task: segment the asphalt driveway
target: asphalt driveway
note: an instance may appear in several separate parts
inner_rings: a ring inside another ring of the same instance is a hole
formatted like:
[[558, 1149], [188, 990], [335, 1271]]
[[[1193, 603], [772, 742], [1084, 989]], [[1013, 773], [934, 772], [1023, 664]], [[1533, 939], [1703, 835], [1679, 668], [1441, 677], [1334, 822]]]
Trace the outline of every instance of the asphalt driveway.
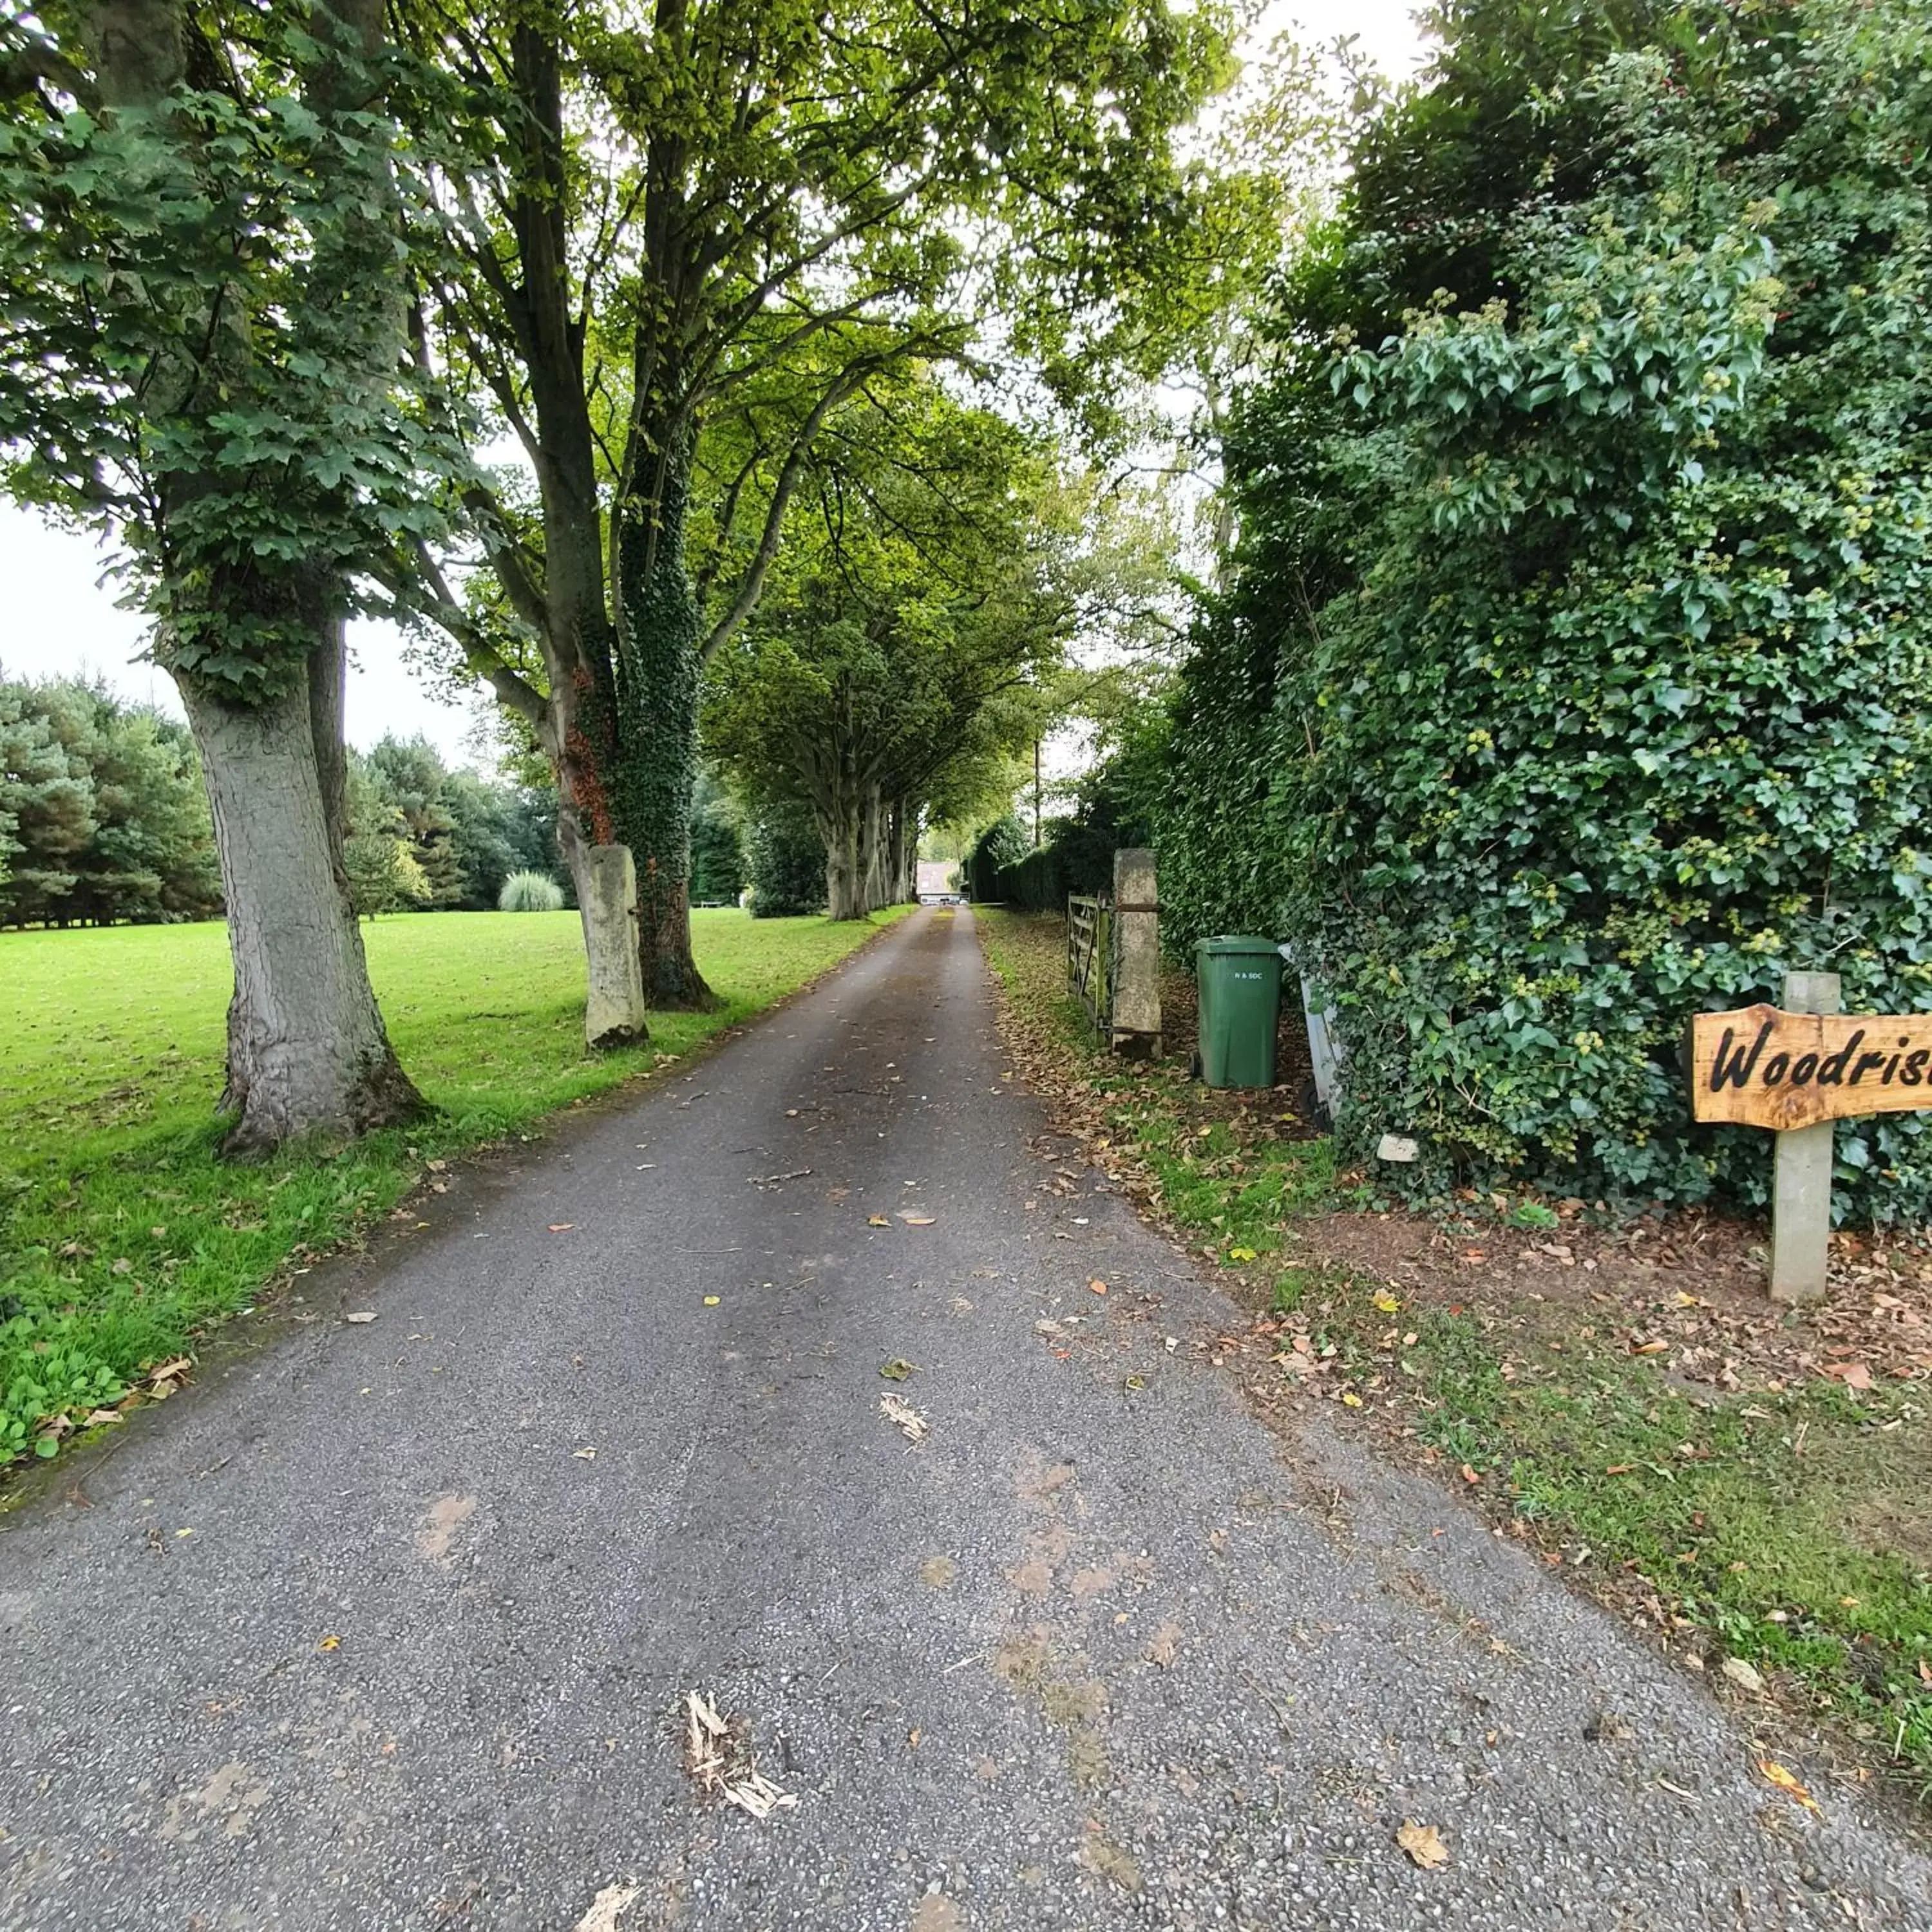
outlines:
[[[1037, 1116], [1001, 1057], [970, 916], [926, 910], [684, 1076], [455, 1183], [418, 1228], [304, 1279], [302, 1304], [0, 1523], [0, 1924], [17, 1930], [484, 1928], [950, 1932], [1118, 1927], [1712, 1932], [1931, 1925], [1932, 1868], [1834, 1789], [1815, 1818], [1763, 1783], [1750, 1742], [1707, 1697], [1447, 1496], [1316, 1431], [1284, 1450], [1219, 1374], [1166, 1344], [1216, 1320], [1216, 1294], [1090, 1174], [1065, 1198], [1042, 1188]], [[760, 1822], [698, 1793], [680, 1768], [680, 1708], [693, 1688], [748, 1720], [762, 1768], [798, 1802]], [[1435, 1827], [1449, 1861], [1424, 1870], [1395, 1843], [1405, 1822]], [[928, 1430], [916, 1443], [880, 1410], [882, 1396], [909, 1402]]]

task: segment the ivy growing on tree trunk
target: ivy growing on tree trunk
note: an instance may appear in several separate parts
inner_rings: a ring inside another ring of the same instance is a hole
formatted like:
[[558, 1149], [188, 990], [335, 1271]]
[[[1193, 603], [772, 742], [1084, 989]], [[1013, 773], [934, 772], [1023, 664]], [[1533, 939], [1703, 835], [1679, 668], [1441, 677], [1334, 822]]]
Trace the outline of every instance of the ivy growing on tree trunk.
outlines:
[[[807, 455], [827, 423], [880, 375], [918, 362], [966, 356], [982, 314], [1000, 316], [1006, 348], [1042, 368], [1058, 394], [1101, 407], [1108, 370], [1153, 374], [1168, 327], [1190, 310], [1171, 296], [1208, 272], [1189, 248], [1197, 180], [1174, 153], [1174, 132], [1227, 76], [1228, 22], [1218, 5], [1174, 10], [1162, 0], [1104, 0], [1052, 16], [1011, 0], [953, 14], [898, 0], [662, 0], [634, 14], [592, 4], [550, 14], [414, 0], [400, 10], [416, 52], [442, 81], [424, 92], [423, 138], [444, 143], [446, 257], [425, 280], [424, 327], [520, 445], [536, 487], [533, 511], [509, 485], [480, 503], [485, 570], [442, 597], [438, 614], [470, 668], [530, 725], [558, 772], [566, 852], [612, 839], [632, 844], [640, 881], [643, 982], [659, 1004], [703, 1002], [687, 929], [688, 831], [700, 670], [758, 608]], [[723, 433], [734, 455], [722, 469], [706, 465], [706, 442]]]

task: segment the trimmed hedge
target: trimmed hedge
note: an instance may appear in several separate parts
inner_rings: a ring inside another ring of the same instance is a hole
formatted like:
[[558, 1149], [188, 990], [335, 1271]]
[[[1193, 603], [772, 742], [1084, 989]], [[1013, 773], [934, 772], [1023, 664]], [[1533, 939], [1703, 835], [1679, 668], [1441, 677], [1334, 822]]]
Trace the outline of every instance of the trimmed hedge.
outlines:
[[[1708, 8], [1709, 38], [1611, 62], [1590, 82], [1619, 170], [1577, 207], [1525, 208], [1498, 257], [1510, 302], [1424, 313], [1378, 351], [1295, 362], [1251, 404], [1235, 466], [1249, 526], [1244, 578], [1188, 668], [1172, 715], [1175, 754], [1157, 832], [1169, 939], [1250, 926], [1295, 940], [1334, 1001], [1347, 1060], [1344, 1151], [1360, 1156], [1388, 1129], [1420, 1137], [1428, 1158], [1390, 1181], [1425, 1192], [1497, 1178], [1583, 1196], [1762, 1203], [1770, 1174], [1768, 1136], [1691, 1123], [1677, 1046], [1690, 1014], [1775, 997], [1787, 968], [1840, 971], [1849, 1010], [1932, 1010], [1932, 72], [1924, 25], [1909, 0], [1815, 0], [1754, 16]], [[1840, 1212], [1879, 1221], [1932, 1217], [1932, 1146], [1922, 1115], [1844, 1122], [1837, 1131]]]

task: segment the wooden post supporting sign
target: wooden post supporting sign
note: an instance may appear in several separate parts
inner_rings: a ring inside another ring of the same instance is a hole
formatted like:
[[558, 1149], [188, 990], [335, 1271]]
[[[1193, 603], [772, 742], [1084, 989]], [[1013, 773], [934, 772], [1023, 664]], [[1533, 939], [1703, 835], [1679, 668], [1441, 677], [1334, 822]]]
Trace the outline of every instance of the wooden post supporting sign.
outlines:
[[[1778, 1131], [1774, 1140], [1773, 1210], [1769, 1290], [1773, 1300], [1796, 1304], [1822, 1300], [1826, 1288], [1834, 1131], [1832, 1120], [1824, 1119], [1809, 1126]], [[1788, 1012], [1834, 1016], [1840, 1010], [1840, 976], [1827, 973], [1791, 973], [1784, 976], [1782, 1004]]]
[[1775, 1299], [1794, 1303], [1820, 1300], [1826, 1293], [1833, 1156], [1832, 1122], [1840, 1118], [1932, 1108], [1932, 1014], [1843, 1016], [1839, 975], [1826, 973], [1790, 973], [1783, 983], [1784, 1009], [1764, 1005], [1694, 1018], [1689, 1055], [1694, 1118], [1767, 1127], [1776, 1133], [1770, 1291]]

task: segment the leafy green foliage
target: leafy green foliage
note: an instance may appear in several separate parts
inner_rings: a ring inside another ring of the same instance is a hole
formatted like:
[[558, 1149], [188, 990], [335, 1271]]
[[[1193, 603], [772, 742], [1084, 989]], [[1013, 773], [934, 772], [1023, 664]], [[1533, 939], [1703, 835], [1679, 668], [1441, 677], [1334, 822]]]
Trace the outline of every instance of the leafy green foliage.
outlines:
[[1072, 578], [1080, 500], [1051, 476], [1038, 445], [989, 411], [962, 406], [934, 381], [873, 385], [871, 399], [823, 430], [808, 466], [809, 518], [796, 531], [775, 568], [760, 612], [713, 662], [705, 718], [708, 746], [754, 796], [798, 800], [813, 809], [828, 852], [835, 916], [864, 912], [904, 890], [880, 864], [883, 814], [895, 808], [907, 825], [926, 809], [959, 803], [1033, 736], [1039, 682], [1056, 667], [1078, 604]]
[[735, 904], [748, 880], [738, 806], [709, 772], [700, 771], [692, 838], [691, 892], [694, 904]]
[[346, 795], [347, 823], [342, 858], [354, 910], [363, 919], [429, 904], [430, 884], [410, 842], [407, 824], [402, 809], [386, 795], [367, 760], [351, 753], [347, 763]]
[[[219, 9], [156, 10], [101, 34], [102, 61], [65, 10], [10, 13], [0, 24], [0, 194], [14, 214], [0, 233], [0, 306], [8, 348], [0, 363], [0, 484], [16, 497], [105, 527], [122, 549], [134, 595], [156, 618], [160, 662], [242, 705], [289, 688], [316, 644], [318, 626], [378, 560], [445, 526], [434, 476], [453, 476], [461, 464], [413, 395], [400, 304], [401, 154], [380, 100], [388, 76], [352, 54], [346, 31], [326, 7], [300, 4], [220, 18]], [[247, 56], [237, 58], [228, 31], [246, 32]]]
[[1017, 818], [1009, 814], [994, 820], [982, 830], [965, 860], [964, 868], [970, 898], [990, 902], [1000, 898], [1002, 877], [1025, 861], [1032, 848], [1027, 832]]
[[[1832, 966], [1858, 1010], [1932, 1007], [1924, 832], [1932, 746], [1930, 381], [1915, 344], [1932, 324], [1932, 176], [1916, 128], [1932, 105], [1923, 17], [1902, 4], [1812, 0], [1761, 17], [1692, 6], [1650, 49], [1619, 55], [1580, 80], [1591, 128], [1566, 176], [1579, 199], [1519, 204], [1480, 254], [1494, 281], [1417, 313], [1381, 348], [1298, 352], [1248, 411], [1237, 478], [1247, 525], [1242, 580], [1208, 623], [1173, 711], [1176, 761], [1158, 839], [1171, 939], [1254, 924], [1292, 938], [1334, 1002], [1347, 1060], [1341, 1130], [1352, 1150], [1393, 1128], [1424, 1140], [1418, 1186], [1485, 1171], [1587, 1196], [1762, 1202], [1770, 1162], [1762, 1136], [1691, 1124], [1676, 1043], [1690, 1012], [1774, 997], [1787, 968]], [[1932, 1214], [1932, 1166], [1919, 1117], [1896, 1115], [1838, 1130], [1840, 1208], [1880, 1220]], [[1375, 230], [1342, 239], [1341, 262], [1413, 238]], [[1527, 29], [1518, 20], [1483, 56], [1508, 63]], [[1281, 319], [1306, 344], [1317, 311]]]
[[826, 905], [825, 847], [811, 810], [794, 802], [774, 802], [758, 810], [753, 817], [746, 848], [750, 891], [749, 910], [754, 918], [788, 917], [822, 911]]

